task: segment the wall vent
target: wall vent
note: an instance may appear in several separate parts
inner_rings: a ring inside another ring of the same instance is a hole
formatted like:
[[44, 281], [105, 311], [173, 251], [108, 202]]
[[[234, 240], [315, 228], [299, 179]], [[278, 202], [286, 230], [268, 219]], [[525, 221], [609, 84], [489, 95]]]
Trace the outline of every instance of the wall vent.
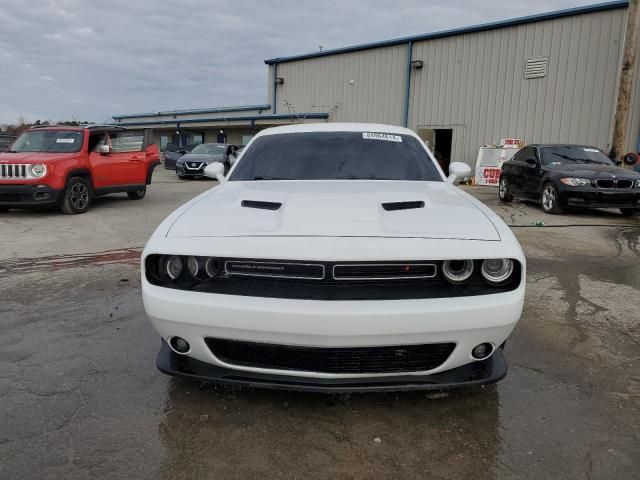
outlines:
[[532, 58], [526, 59], [525, 64], [525, 71], [524, 75], [525, 79], [544, 78], [547, 74], [548, 57], [541, 57], [537, 58]]

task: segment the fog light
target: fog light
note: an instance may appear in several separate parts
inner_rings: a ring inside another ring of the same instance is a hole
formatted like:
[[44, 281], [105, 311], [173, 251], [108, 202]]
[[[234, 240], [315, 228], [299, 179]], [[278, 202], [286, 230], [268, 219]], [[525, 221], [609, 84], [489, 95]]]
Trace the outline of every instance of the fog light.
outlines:
[[190, 349], [190, 346], [188, 342], [184, 339], [180, 337], [172, 337], [170, 340], [170, 344], [174, 351], [178, 353], [183, 354], [187, 353]]
[[490, 343], [482, 343], [473, 348], [472, 352], [472, 356], [477, 359], [483, 359], [489, 356], [492, 352], [493, 348]]

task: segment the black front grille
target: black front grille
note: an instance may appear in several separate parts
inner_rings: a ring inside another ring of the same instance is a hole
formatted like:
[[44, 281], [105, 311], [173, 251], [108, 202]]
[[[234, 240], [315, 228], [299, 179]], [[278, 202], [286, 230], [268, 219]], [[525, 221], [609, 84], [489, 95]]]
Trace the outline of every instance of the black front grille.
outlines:
[[22, 196], [18, 194], [0, 194], [0, 202], [18, 202], [22, 201]]
[[608, 188], [606, 189], [614, 188], [615, 184], [615, 181], [611, 179], [599, 179], [595, 181], [597, 188]]
[[434, 278], [437, 273], [437, 268], [435, 264], [414, 263], [408, 262], [407, 263], [389, 264], [338, 264], [333, 267], [333, 276], [335, 280], [397, 280]]
[[521, 284], [521, 264], [514, 260], [514, 272], [506, 283], [498, 285], [489, 284], [480, 276], [481, 261], [475, 261], [474, 273], [469, 282], [462, 284], [452, 284], [445, 280], [441, 273], [441, 261], [378, 262], [363, 264], [359, 262], [313, 262], [267, 259], [252, 259], [224, 258], [217, 259], [224, 267], [214, 279], [196, 280], [189, 276], [187, 269], [183, 269], [183, 275], [174, 282], [163, 278], [159, 271], [159, 255], [149, 255], [145, 262], [145, 274], [150, 283], [164, 287], [196, 292], [268, 298], [341, 301], [362, 300], [385, 300], [451, 298], [495, 294], [515, 290]]
[[323, 280], [325, 273], [325, 267], [321, 264], [286, 262], [243, 261], [232, 261], [225, 262], [225, 269], [227, 274], [232, 275], [239, 275], [253, 277], [266, 277], [275, 278], [302, 279]]
[[618, 188], [627, 189], [632, 187], [634, 182], [632, 181], [634, 180], [624, 179], [618, 179], [616, 183], [616, 187]]
[[292, 370], [308, 372], [340, 374], [399, 373], [426, 371], [439, 367], [446, 361], [455, 347], [455, 343], [445, 343], [372, 347], [324, 348], [281, 345], [250, 342], [211, 338], [206, 338], [205, 342], [211, 351], [219, 360], [232, 365], [281, 370]]

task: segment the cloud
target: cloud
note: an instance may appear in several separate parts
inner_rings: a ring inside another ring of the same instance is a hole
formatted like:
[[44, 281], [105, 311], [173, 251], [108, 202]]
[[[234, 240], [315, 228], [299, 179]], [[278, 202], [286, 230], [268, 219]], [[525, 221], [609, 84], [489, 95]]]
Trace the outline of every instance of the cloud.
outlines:
[[[267, 96], [267, 72], [263, 59], [314, 51], [321, 45], [327, 49], [559, 9], [592, 2], [577, 0], [541, 0], [533, 4], [528, 0], [497, 1], [449, 0], [445, 2], [418, 0], [400, 0], [392, 3], [380, 0], [324, 0], [320, 2], [241, 0], [184, 0], [179, 3], [148, 0], [113, 0], [108, 3], [79, 0], [33, 0], [29, 2], [5, 2], [0, 12], [0, 122], [13, 122], [20, 117], [58, 120], [77, 119], [104, 121], [114, 114], [227, 105], [265, 103]], [[14, 68], [21, 65], [33, 68]]]

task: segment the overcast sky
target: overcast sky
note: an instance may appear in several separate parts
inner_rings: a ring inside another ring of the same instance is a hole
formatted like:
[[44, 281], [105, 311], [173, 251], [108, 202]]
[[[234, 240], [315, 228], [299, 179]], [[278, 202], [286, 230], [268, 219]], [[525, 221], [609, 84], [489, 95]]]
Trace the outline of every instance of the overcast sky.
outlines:
[[597, 2], [580, 0], [438, 0], [292, 0], [125, 0], [96, 1], [78, 0], [0, 0], [0, 123], [11, 123], [19, 119], [82, 120], [105, 122], [111, 115], [174, 109], [265, 103], [267, 98], [266, 59], [318, 50], [319, 44], [327, 49], [550, 11]]

